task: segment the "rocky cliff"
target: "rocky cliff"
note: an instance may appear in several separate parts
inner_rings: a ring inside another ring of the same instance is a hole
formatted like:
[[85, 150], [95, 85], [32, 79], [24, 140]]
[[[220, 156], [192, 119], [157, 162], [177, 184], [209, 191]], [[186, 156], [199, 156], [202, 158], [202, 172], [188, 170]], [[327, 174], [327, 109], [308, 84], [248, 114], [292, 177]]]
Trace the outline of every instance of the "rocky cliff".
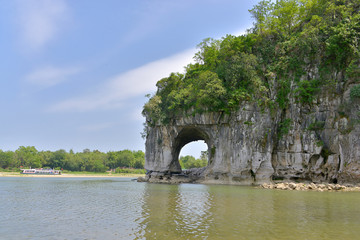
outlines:
[[[173, 73], [157, 82], [157, 91], [144, 106], [143, 113], [146, 117], [146, 157], [147, 181], [160, 182], [195, 182], [241, 184], [257, 184], [269, 182], [273, 180], [285, 180], [340, 183], [360, 183], [360, 177], [360, 35], [360, 1], [317, 1], [283, 0], [281, 1], [261, 1], [250, 11], [255, 21], [253, 26], [246, 34], [238, 36], [228, 35], [219, 40], [208, 38], [198, 45], [199, 50], [194, 57], [195, 62], [185, 66], [185, 73]], [[178, 160], [179, 152], [184, 145], [195, 140], [204, 140], [208, 146], [209, 162], [207, 167], [200, 169], [193, 169], [182, 172]]]
[[[360, 183], [360, 108], [359, 99], [351, 100], [349, 95], [351, 84], [337, 93], [325, 90], [310, 104], [302, 104], [296, 101], [295, 97], [289, 96], [290, 106], [285, 110], [263, 109], [254, 102], [245, 102], [240, 105], [238, 110], [227, 114], [220, 112], [212, 112], [178, 117], [167, 124], [157, 124], [147, 127], [146, 148], [146, 160], [145, 167], [147, 171], [146, 181], [155, 182], [192, 182], [245, 185], [266, 183], [275, 180], [287, 180], [338, 183]], [[197, 140], [204, 140], [208, 146], [209, 162], [207, 167], [200, 169], [181, 170], [178, 159], [181, 148], [188, 143]]]

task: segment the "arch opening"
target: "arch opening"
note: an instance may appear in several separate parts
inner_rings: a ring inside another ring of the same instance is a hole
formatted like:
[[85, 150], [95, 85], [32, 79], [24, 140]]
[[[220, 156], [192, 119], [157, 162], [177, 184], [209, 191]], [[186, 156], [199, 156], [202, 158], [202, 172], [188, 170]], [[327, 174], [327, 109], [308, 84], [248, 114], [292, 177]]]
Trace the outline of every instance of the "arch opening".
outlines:
[[[173, 159], [172, 163], [176, 165], [178, 169], [184, 169], [188, 167], [182, 166], [181, 165], [179, 159], [180, 152], [183, 148], [186, 145], [193, 142], [199, 142], [194, 144], [197, 145], [202, 145], [201, 149], [206, 152], [209, 153], [209, 144], [210, 140], [208, 135], [204, 130], [194, 127], [188, 127], [181, 130], [175, 140], [173, 150]], [[206, 165], [207, 167], [210, 157], [209, 159], [209, 154], [204, 153], [202, 158], [206, 157]], [[201, 154], [201, 153], [198, 154], [200, 158]], [[199, 152], [201, 152], [200, 149]]]
[[184, 170], [194, 168], [200, 168], [204, 167], [208, 165], [208, 147], [204, 140], [199, 140], [188, 143], [180, 150], [180, 152], [178, 160], [180, 165], [183, 171]]

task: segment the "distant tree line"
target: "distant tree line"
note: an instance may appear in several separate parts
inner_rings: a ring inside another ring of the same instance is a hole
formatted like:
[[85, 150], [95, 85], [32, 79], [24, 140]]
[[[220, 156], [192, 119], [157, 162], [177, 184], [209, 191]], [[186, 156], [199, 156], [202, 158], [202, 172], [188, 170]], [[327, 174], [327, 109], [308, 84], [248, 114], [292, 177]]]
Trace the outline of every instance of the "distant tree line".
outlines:
[[183, 169], [200, 168], [204, 167], [208, 165], [208, 152], [206, 151], [202, 151], [199, 159], [197, 159], [194, 157], [189, 155], [183, 156], [182, 155], [179, 159], [179, 162], [182, 168]]
[[39, 168], [44, 167], [74, 171], [104, 172], [110, 169], [132, 168], [139, 169], [144, 169], [145, 155], [143, 151], [132, 151], [128, 150], [116, 151], [111, 151], [104, 153], [97, 150], [91, 151], [88, 149], [75, 153], [72, 149], [68, 152], [64, 150], [50, 151], [38, 151], [34, 146], [21, 146], [15, 151], [4, 151], [0, 150], [0, 168], [5, 169], [32, 168]]

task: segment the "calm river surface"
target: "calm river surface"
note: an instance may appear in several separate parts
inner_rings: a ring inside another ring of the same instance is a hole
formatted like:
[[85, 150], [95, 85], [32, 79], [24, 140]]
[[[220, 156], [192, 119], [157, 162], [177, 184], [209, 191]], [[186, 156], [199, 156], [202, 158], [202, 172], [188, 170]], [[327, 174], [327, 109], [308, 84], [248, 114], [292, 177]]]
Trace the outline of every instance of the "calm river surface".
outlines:
[[112, 239], [317, 239], [360, 239], [360, 192], [305, 192], [268, 190], [249, 187], [189, 184], [174, 185], [137, 183], [128, 178], [41, 178], [19, 177], [0, 177], [0, 239], [99, 239], [103, 240]]

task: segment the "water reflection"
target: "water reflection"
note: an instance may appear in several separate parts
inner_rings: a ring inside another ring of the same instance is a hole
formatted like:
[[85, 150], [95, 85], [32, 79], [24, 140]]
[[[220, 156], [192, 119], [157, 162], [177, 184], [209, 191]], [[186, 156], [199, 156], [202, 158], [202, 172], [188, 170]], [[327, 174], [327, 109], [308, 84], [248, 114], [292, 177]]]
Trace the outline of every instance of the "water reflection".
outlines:
[[360, 221], [360, 211], [357, 206], [360, 202], [360, 195], [356, 193], [330, 193], [263, 190], [250, 187], [191, 185], [187, 184], [173, 185], [146, 184], [144, 191], [144, 199], [141, 216], [139, 220], [139, 230], [136, 235], [136, 239], [341, 239], [356, 239], [360, 233], [359, 227]]
[[174, 216], [176, 216], [175, 223], [177, 223], [177, 229], [186, 236], [190, 236], [189, 235], [200, 238], [206, 236], [209, 228], [210, 228], [213, 218], [211, 210], [213, 201], [212, 196], [208, 190], [208, 186], [202, 185], [180, 185], [178, 189], [179, 191], [177, 197], [176, 206], [175, 211], [179, 213]]
[[212, 217], [210, 210], [212, 201], [209, 199], [210, 195], [205, 185], [192, 185], [188, 184], [176, 185], [147, 184], [145, 188], [144, 197], [144, 202], [142, 214], [142, 219], [140, 223], [140, 229], [137, 234], [137, 239], [186, 239], [190, 236], [198, 238], [203, 238], [207, 234], [207, 230], [210, 226]]

